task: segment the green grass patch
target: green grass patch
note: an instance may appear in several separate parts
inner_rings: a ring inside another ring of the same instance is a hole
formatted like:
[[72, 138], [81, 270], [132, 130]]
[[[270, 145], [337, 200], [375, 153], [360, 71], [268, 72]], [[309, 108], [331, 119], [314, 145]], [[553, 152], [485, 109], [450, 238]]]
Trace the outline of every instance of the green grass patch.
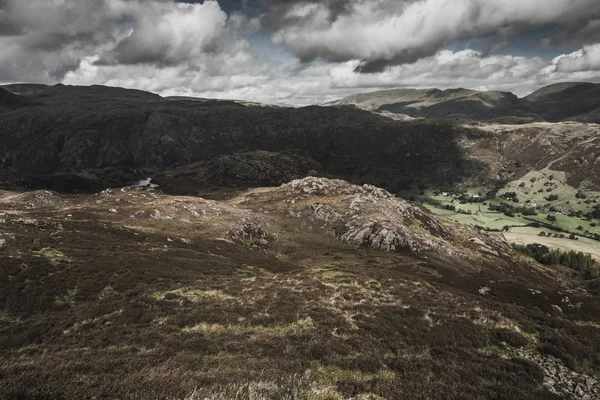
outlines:
[[58, 305], [67, 305], [71, 307], [75, 305], [75, 297], [78, 292], [78, 288], [73, 288], [75, 289], [69, 289], [65, 295], [61, 296], [55, 296], [54, 299], [54, 303]]
[[288, 324], [281, 324], [270, 326], [243, 324], [214, 324], [202, 322], [193, 326], [185, 327], [181, 330], [185, 333], [201, 333], [205, 335], [219, 335], [226, 334], [240, 336], [238, 335], [252, 334], [261, 337], [279, 337], [296, 334], [300, 334], [305, 332], [314, 330], [316, 326], [312, 318], [307, 317]]
[[33, 254], [40, 257], [44, 257], [50, 261], [53, 266], [57, 266], [62, 264], [71, 262], [71, 259], [62, 252], [54, 248], [46, 247], [38, 251], [34, 251]]
[[326, 280], [334, 281], [339, 282], [347, 282], [355, 280], [355, 276], [351, 273], [339, 270], [334, 267], [324, 267], [320, 268], [315, 268], [311, 270], [311, 274], [319, 276]]
[[111, 297], [117, 294], [118, 294], [112, 287], [111, 285], [107, 285], [98, 293], [98, 297], [99, 299], [103, 299]]

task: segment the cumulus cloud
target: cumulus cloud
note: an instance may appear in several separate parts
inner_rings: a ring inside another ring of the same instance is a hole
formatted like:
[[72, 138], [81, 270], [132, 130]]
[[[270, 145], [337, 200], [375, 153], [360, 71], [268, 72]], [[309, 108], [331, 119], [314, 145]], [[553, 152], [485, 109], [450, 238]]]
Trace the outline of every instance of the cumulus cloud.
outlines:
[[12, 81], [16, 80], [49, 82], [62, 80], [67, 73], [78, 68], [82, 60], [95, 56], [96, 63], [107, 65], [153, 64], [159, 67], [186, 65], [191, 68], [202, 68], [212, 52], [223, 52], [226, 40], [234, 41], [226, 28], [228, 17], [216, 1], [191, 4], [160, 0], [0, 0], [0, 20], [10, 21], [10, 25], [2, 25], [0, 32], [0, 81]]
[[128, 35], [118, 42], [115, 47], [100, 58], [99, 63], [112, 64], [129, 64], [152, 63], [164, 65], [174, 65], [196, 59], [208, 52], [214, 52], [219, 46], [219, 40], [223, 37], [228, 15], [220, 9], [218, 2], [209, 1], [201, 4], [147, 2], [143, 3], [137, 2], [121, 3], [118, 8], [122, 14], [130, 18], [132, 22]]
[[555, 63], [557, 72], [568, 72], [600, 71], [600, 44], [596, 44], [594, 45], [586, 46], [582, 49], [567, 55], [558, 57], [554, 62]]
[[[0, 83], [27, 82], [113, 85], [152, 91], [164, 95], [182, 95], [297, 105], [323, 103], [357, 92], [399, 87], [438, 88], [464, 87], [483, 90], [505, 90], [524, 95], [546, 84], [562, 81], [600, 81], [600, 25], [598, 0], [369, 0], [244, 0], [235, 8], [231, 2], [174, 0], [0, 0]], [[552, 60], [536, 55], [535, 48], [528, 54], [510, 55], [511, 43], [523, 38], [518, 34], [532, 28], [548, 26], [547, 35], [536, 39], [542, 47], [571, 44], [564, 53]], [[448, 46], [448, 40], [463, 41], [464, 46]], [[490, 49], [483, 48], [476, 43], [489, 43]], [[224, 10], [245, 10], [227, 15]]]
[[228, 57], [219, 57], [214, 60], [213, 70], [188, 72], [178, 67], [173, 67], [158, 69], [147, 65], [127, 66], [98, 66], [93, 59], [85, 61], [78, 70], [67, 75], [65, 82], [71, 84], [91, 84], [99, 81], [116, 86], [134, 87], [167, 95], [179, 95], [242, 100], [291, 105], [321, 104], [358, 92], [365, 92], [389, 88], [438, 88], [442, 89], [464, 87], [479, 90], [496, 90], [511, 91], [520, 96], [526, 95], [542, 86], [576, 77], [585, 80], [594, 80], [590, 72], [570, 73], [556, 71], [556, 62], [549, 62], [537, 57], [525, 57], [505, 55], [487, 55], [482, 52], [471, 50], [456, 51], [442, 50], [433, 56], [421, 59], [414, 63], [392, 66], [383, 71], [370, 74], [363, 74], [356, 71], [359, 59], [340, 63], [317, 63], [301, 66], [290, 63], [274, 69], [271, 61], [260, 61], [252, 52], [248, 42], [236, 51], [231, 51]]
[[[301, 61], [309, 62], [318, 58], [336, 62], [358, 59], [363, 61], [357, 69], [363, 72], [378, 72], [387, 66], [414, 62], [418, 59], [431, 56], [444, 47], [451, 38], [495, 36], [497, 40], [503, 40], [535, 27], [554, 26], [563, 30], [578, 31], [600, 19], [600, 3], [596, 0], [418, 0], [354, 0], [343, 2], [344, 13], [335, 13], [328, 2], [298, 1], [289, 2], [284, 11], [277, 7], [278, 23], [274, 25], [268, 15], [263, 17], [265, 28], [273, 30], [273, 40], [289, 48]], [[332, 13], [336, 18], [331, 20]]]

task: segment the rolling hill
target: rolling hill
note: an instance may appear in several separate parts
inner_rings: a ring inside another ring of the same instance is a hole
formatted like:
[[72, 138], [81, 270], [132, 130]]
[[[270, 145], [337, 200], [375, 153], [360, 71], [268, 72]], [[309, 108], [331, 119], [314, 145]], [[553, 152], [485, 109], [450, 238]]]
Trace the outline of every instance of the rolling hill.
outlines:
[[380, 91], [369, 93], [352, 95], [329, 105], [353, 105], [359, 108], [375, 111], [388, 111], [394, 113], [408, 115], [412, 117], [469, 119], [479, 121], [548, 122], [575, 121], [584, 122], [600, 122], [599, 112], [600, 108], [600, 85], [591, 83], [561, 83], [542, 88], [522, 99], [509, 92], [489, 91], [478, 91], [463, 89], [450, 89], [446, 90], [432, 89], [404, 89]]

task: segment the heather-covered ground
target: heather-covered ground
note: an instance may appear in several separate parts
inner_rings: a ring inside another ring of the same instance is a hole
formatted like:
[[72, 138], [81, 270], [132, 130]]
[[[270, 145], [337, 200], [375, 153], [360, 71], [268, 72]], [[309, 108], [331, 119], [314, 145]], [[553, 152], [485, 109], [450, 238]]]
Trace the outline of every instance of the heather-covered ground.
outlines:
[[255, 189], [222, 201], [165, 195], [145, 190], [109, 190], [96, 195], [60, 195], [50, 192], [0, 192], [0, 397], [11, 399], [413, 399], [505, 399], [598, 398], [600, 388], [596, 380], [600, 371], [600, 281], [584, 281], [573, 271], [559, 266], [543, 267], [490, 235], [434, 217], [418, 205], [407, 203], [373, 187], [360, 187], [333, 180], [307, 178], [279, 188]]

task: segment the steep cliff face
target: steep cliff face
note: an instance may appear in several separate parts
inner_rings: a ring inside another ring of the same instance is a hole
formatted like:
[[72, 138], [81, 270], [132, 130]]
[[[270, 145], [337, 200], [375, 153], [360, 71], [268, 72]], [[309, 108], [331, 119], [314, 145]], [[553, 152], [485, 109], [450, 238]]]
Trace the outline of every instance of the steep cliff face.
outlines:
[[253, 151], [220, 156], [207, 163], [201, 177], [203, 181], [209, 184], [224, 186], [277, 186], [290, 181], [319, 173], [323, 171], [322, 165], [313, 159], [296, 153], [286, 152], [281, 153], [262, 151]]

